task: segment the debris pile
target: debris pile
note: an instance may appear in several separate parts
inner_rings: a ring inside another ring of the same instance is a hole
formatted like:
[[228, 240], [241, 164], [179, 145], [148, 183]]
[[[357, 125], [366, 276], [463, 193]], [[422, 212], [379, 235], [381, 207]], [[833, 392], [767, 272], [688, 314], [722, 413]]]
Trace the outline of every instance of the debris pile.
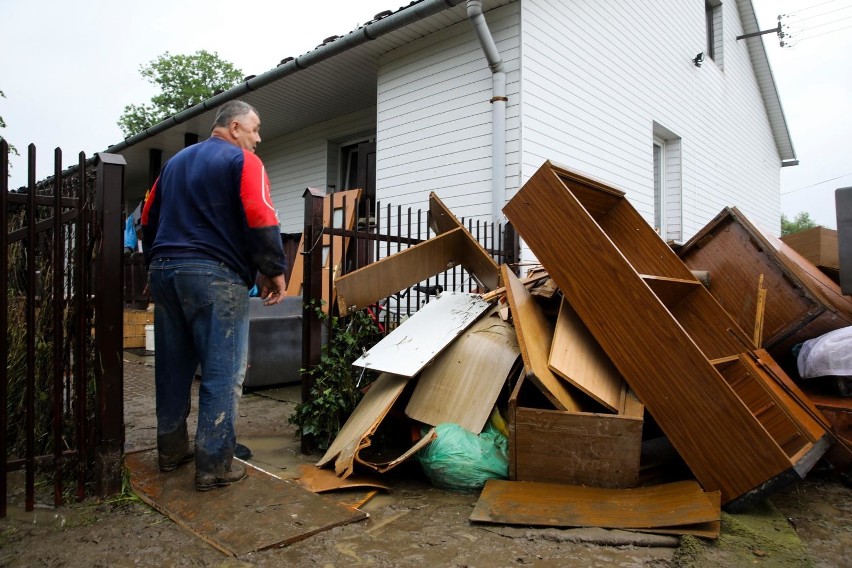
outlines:
[[[481, 295], [446, 292], [426, 305], [353, 364], [381, 372], [317, 466], [332, 466], [341, 480], [354, 475], [357, 464], [381, 473], [408, 459], [437, 438], [443, 425], [456, 424], [475, 435], [495, 425], [495, 406], [506, 418], [508, 480], [488, 479], [471, 521], [542, 526], [593, 526], [712, 537], [719, 535], [720, 507], [742, 511], [781, 486], [805, 476], [834, 441], [830, 423], [776, 360], [772, 349], [793, 340], [788, 328], [795, 318], [775, 311], [779, 286], [770, 282], [760, 295], [756, 269], [770, 280], [775, 273], [752, 262], [747, 273], [735, 274], [732, 267], [697, 258], [720, 233], [709, 227], [682, 249], [680, 258], [637, 213], [619, 190], [548, 162], [524, 185], [503, 211], [544, 269], [520, 279], [508, 266], [498, 266], [434, 194], [430, 196], [430, 214], [438, 236], [336, 279], [337, 302], [341, 313], [364, 307], [456, 265], [462, 265], [485, 292]], [[369, 450], [378, 427], [391, 414], [404, 416], [414, 427], [409, 449], [379, 461]], [[849, 299], [820, 289], [821, 305], [840, 303], [849, 309]], [[816, 333], [812, 319], [799, 325], [796, 340]], [[837, 310], [826, 309], [831, 326], [847, 325]], [[695, 275], [709, 271], [709, 290]], [[743, 301], [753, 286], [755, 303]], [[716, 285], [729, 278], [735, 290]], [[679, 472], [671, 463], [686, 464]]]

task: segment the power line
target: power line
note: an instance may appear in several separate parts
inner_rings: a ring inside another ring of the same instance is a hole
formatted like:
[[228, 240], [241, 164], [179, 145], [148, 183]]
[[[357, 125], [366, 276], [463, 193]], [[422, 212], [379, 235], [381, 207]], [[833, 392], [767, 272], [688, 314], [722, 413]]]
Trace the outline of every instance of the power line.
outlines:
[[819, 37], [832, 33], [845, 30], [852, 29], [852, 25], [845, 27], [827, 31], [815, 35], [807, 36], [802, 39], [797, 39], [793, 38], [792, 46], [790, 47], [795, 47], [796, 44], [800, 43], [809, 39], [813, 39]]
[[802, 187], [792, 190], [786, 192], [782, 192], [781, 195], [786, 195], [807, 189], [826, 183], [840, 179], [852, 175], [852, 172], [850, 172], [836, 177], [817, 182], [807, 186]]
[[852, 15], [840, 19], [832, 21], [806, 27], [806, 31], [834, 24], [848, 20], [852, 19]]
[[807, 11], [824, 5], [833, 3], [837, 1], [838, 0], [828, 0], [825, 2], [804, 8], [795, 11], [784, 15], [792, 15]]
[[801, 22], [829, 15], [834, 13], [852, 8], [852, 5], [848, 5], [828, 12], [826, 12], [804, 18], [797, 18]]

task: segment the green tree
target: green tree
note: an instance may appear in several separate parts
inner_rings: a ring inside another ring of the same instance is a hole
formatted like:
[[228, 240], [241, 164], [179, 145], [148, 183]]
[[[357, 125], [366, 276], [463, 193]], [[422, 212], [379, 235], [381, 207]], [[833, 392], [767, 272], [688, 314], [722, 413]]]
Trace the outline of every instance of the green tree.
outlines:
[[811, 218], [808, 212], [799, 212], [793, 220], [788, 219], [786, 215], [782, 213], [781, 218], [781, 236], [783, 236], [816, 227], [817, 223]]
[[151, 104], [127, 105], [117, 123], [126, 137], [137, 133], [211, 97], [218, 92], [226, 90], [244, 78], [242, 72], [231, 63], [220, 58], [217, 53], [201, 50], [189, 55], [174, 55], [166, 52], [147, 64], [140, 66], [140, 74], [151, 83], [159, 87], [160, 93], [151, 98]]
[[[9, 144], [9, 149], [11, 153], [15, 155], [19, 155], [18, 151], [13, 145]], [[0, 117], [0, 129], [6, 128], [6, 124], [1, 114]], [[0, 89], [0, 98], [6, 98], [4, 92]], [[1, 133], [0, 135], [0, 140], [4, 139]]]

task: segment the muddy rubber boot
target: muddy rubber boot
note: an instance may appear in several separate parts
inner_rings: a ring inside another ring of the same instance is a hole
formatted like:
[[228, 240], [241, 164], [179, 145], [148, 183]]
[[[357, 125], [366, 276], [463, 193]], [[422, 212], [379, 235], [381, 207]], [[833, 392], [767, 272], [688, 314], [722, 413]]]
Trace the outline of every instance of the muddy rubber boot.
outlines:
[[157, 439], [159, 468], [161, 472], [169, 472], [174, 470], [182, 464], [191, 462], [194, 458], [194, 454], [189, 445], [188, 434], [186, 424], [183, 427], [171, 433], [163, 435], [158, 435]]
[[245, 466], [238, 461], [233, 461], [229, 469], [222, 474], [210, 473], [196, 473], [195, 484], [197, 491], [206, 491], [220, 487], [226, 486], [241, 480], [247, 476], [247, 472]]

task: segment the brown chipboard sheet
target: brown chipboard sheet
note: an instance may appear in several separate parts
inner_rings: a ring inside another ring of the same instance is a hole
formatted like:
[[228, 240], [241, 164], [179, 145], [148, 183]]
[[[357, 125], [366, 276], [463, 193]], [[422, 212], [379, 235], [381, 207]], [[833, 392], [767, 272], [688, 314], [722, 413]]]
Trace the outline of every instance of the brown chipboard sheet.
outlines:
[[548, 365], [551, 370], [599, 402], [613, 412], [619, 412], [623, 406], [626, 389], [626, 384], [620, 374], [574, 311], [564, 299], [561, 303], [551, 348]]
[[723, 503], [730, 502], [793, 468], [792, 456], [786, 455], [774, 437], [780, 429], [755, 417], [708, 359], [734, 355], [753, 347], [750, 340], [703, 286], [687, 285], [691, 289], [672, 305], [664, 303], [645, 282], [648, 275], [683, 282], [695, 281], [693, 274], [619, 192], [603, 183], [547, 162], [536, 172], [502, 210], [559, 287], [565, 297], [706, 490], [721, 490]]
[[298, 477], [293, 480], [306, 489], [315, 493], [319, 493], [356, 488], [376, 488], [390, 492], [390, 487], [384, 483], [372, 477], [361, 475], [354, 475], [343, 479], [328, 469], [322, 469], [310, 464], [300, 464], [298, 468]]
[[582, 409], [567, 385], [549, 369], [547, 362], [554, 333], [553, 328], [546, 318], [537, 302], [515, 274], [504, 264], [501, 268], [503, 281], [506, 287], [509, 304], [526, 372], [532, 381], [558, 410], [580, 411]]
[[549, 483], [497, 480], [488, 480], [469, 519], [475, 522], [557, 527], [573, 527], [590, 526], [621, 529], [643, 529], [653, 533], [654, 528], [667, 529], [677, 533], [681, 526], [687, 535], [691, 525], [719, 522], [721, 513], [718, 500], [707, 493], [694, 481], [683, 481], [649, 487], [613, 489]]
[[135, 493], [145, 502], [220, 551], [233, 556], [240, 556], [273, 547], [280, 547], [302, 540], [325, 530], [367, 518], [366, 514], [341, 505], [330, 499], [307, 490], [291, 480], [284, 480], [246, 464], [247, 478], [230, 486], [207, 492], [196, 492], [194, 484], [194, 468], [190, 463], [172, 472], [162, 473], [159, 469], [156, 449], [125, 454], [125, 462], [130, 474], [130, 481]]
[[410, 378], [387, 373], [383, 373], [373, 382], [324, 455], [317, 463], [317, 467], [322, 467], [334, 460], [336, 474], [342, 477], [348, 477], [353, 473], [354, 463], [357, 452], [362, 448], [370, 445], [370, 437], [403, 391]]
[[429, 210], [432, 227], [438, 235], [462, 227], [470, 237], [471, 246], [467, 248], [462, 261], [463, 265], [472, 267], [470, 272], [486, 290], [494, 290], [500, 286], [499, 278], [500, 272], [499, 267], [488, 253], [453, 214], [434, 192], [429, 195]]
[[497, 315], [498, 307], [493, 307], [458, 338], [430, 364], [421, 371], [405, 412], [411, 418], [433, 426], [446, 422], [455, 423], [474, 433], [482, 432], [502, 388], [520, 353], [516, 334], [513, 328]]
[[[375, 303], [381, 299], [414, 285], [460, 264], [473, 274], [478, 266], [466, 264], [473, 249], [478, 245], [464, 228], [460, 227], [444, 233], [340, 277], [335, 280], [338, 306], [341, 313], [348, 313], [350, 309], [361, 309]], [[479, 283], [496, 282], [496, 276], [481, 274], [474, 274]]]
[[489, 308], [490, 304], [481, 299], [480, 295], [457, 292], [444, 292], [426, 304], [360, 357], [353, 362], [353, 366], [409, 377], [415, 376]]

